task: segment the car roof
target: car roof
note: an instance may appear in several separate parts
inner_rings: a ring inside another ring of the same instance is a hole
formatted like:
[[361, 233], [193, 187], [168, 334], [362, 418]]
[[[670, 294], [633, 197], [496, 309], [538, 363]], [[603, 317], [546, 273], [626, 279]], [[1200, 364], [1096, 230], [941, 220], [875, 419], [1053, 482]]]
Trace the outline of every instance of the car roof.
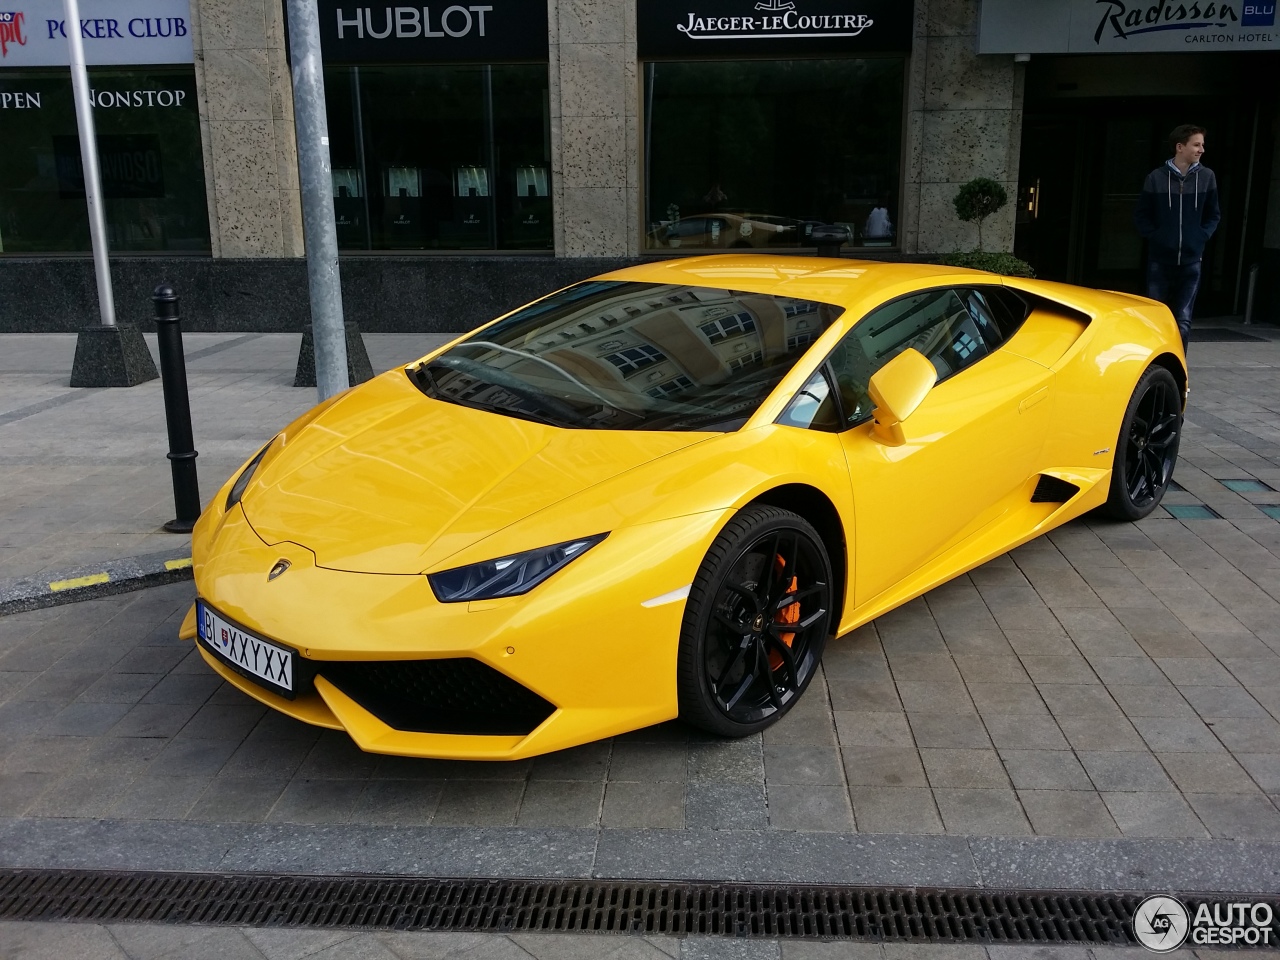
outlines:
[[978, 282], [1000, 284], [1001, 278], [990, 273], [948, 266], [770, 254], [738, 254], [734, 255], [683, 257], [645, 263], [610, 272], [597, 279], [606, 279], [723, 288], [807, 299], [850, 307], [869, 299], [884, 300], [916, 288]]

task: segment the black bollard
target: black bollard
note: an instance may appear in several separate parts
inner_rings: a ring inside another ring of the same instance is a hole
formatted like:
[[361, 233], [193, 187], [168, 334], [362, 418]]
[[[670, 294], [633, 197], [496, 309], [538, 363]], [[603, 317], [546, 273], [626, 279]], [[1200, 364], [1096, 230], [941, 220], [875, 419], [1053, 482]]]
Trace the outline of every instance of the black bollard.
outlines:
[[179, 299], [170, 284], [163, 284], [155, 288], [153, 296], [158, 333], [160, 364], [170, 451], [167, 456], [171, 464], [176, 514], [176, 518], [164, 524], [165, 531], [177, 533], [190, 533], [201, 511], [196, 465], [197, 452], [194, 446], [184, 355], [180, 328]]

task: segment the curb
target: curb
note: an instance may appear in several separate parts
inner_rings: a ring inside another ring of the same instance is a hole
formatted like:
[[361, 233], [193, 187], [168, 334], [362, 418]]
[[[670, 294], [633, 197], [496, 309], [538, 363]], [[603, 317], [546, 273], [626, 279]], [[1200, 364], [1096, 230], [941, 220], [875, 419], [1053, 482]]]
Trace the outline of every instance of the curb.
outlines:
[[163, 552], [82, 566], [61, 571], [50, 571], [36, 576], [0, 580], [0, 616], [82, 601], [192, 579], [194, 574], [190, 555], [175, 556], [173, 552]]

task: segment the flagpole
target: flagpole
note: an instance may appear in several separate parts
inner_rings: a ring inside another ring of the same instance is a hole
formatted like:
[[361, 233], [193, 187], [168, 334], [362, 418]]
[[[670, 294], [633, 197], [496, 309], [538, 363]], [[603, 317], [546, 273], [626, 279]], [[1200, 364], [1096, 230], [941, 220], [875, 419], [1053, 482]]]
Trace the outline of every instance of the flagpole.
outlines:
[[83, 171], [83, 179], [87, 206], [101, 322], [104, 327], [114, 327], [116, 323], [115, 309], [108, 257], [108, 247], [101, 191], [101, 182], [92, 105], [81, 32], [78, 0], [64, 0], [65, 26], [70, 56], [70, 67]]

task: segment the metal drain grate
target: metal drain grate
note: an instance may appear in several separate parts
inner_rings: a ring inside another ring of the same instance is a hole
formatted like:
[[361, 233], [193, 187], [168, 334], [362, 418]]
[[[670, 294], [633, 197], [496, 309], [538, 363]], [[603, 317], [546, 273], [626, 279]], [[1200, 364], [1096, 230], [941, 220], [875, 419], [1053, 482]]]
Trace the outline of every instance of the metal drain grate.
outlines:
[[[329, 927], [466, 932], [581, 932], [784, 938], [851, 938], [903, 941], [976, 941], [992, 943], [1076, 943], [1122, 945], [1134, 943], [1129, 920], [1143, 895], [980, 891], [961, 889], [883, 888], [604, 881], [564, 881], [130, 873], [0, 869], [0, 920], [184, 923], [285, 927]], [[1193, 909], [1206, 898], [1190, 898], [1187, 905]]]

